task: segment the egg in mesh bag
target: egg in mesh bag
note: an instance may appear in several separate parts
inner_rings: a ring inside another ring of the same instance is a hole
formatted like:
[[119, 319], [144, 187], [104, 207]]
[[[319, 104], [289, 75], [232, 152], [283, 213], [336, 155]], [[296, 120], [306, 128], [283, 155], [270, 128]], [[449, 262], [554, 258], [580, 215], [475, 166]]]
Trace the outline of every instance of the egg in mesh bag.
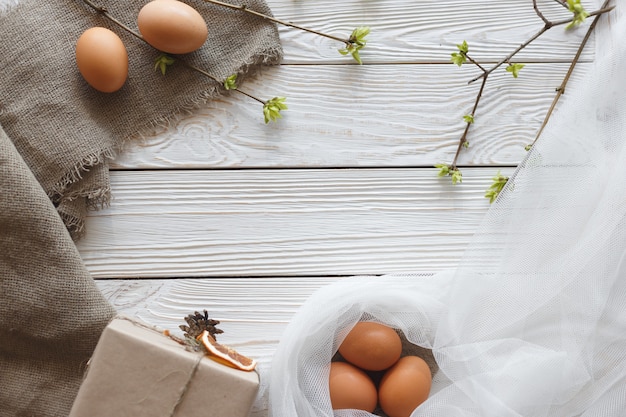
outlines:
[[411, 276], [359, 277], [348, 278], [322, 288], [312, 295], [293, 318], [286, 330], [277, 349], [267, 382], [269, 386], [270, 416], [331, 416], [335, 415], [352, 416], [385, 415], [377, 402], [374, 414], [361, 410], [333, 410], [329, 389], [329, 378], [331, 363], [345, 360], [339, 352], [339, 347], [349, 333], [358, 323], [367, 322], [379, 323], [396, 330], [401, 342], [401, 357], [417, 356], [426, 360], [428, 368], [434, 376], [431, 392], [436, 392], [438, 387], [448, 384], [438, 376], [437, 366], [431, 351], [434, 331], [444, 308], [442, 286], [450, 279], [451, 273], [437, 275], [436, 281], [432, 275], [417, 278]]

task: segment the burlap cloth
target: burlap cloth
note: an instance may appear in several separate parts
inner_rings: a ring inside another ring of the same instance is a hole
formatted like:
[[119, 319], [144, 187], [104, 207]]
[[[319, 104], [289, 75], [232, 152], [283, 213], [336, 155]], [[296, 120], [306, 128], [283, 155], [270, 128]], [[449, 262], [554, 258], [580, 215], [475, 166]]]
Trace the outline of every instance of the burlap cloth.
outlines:
[[[115, 26], [79, 0], [21, 0], [19, 5], [0, 13], [0, 416], [67, 416], [80, 382], [84, 367], [104, 326], [115, 312], [101, 296], [84, 266], [70, 234], [80, 235], [88, 209], [106, 205], [110, 194], [107, 162], [125, 143], [207, 101], [220, 91], [220, 85], [180, 65], [171, 66], [165, 77], [153, 69], [158, 52]], [[261, 65], [278, 63], [282, 56], [276, 26], [244, 13], [196, 1], [190, 1], [207, 19], [210, 36], [203, 48], [188, 58], [220, 79], [235, 73], [248, 74]], [[77, 71], [74, 55], [74, 43], [83, 30], [93, 26], [105, 26], [118, 33], [127, 47], [130, 63], [128, 81], [120, 91], [110, 94], [99, 93], [88, 86]], [[130, 27], [136, 28], [135, 17], [145, 1], [97, 1]], [[269, 13], [269, 9], [262, 0], [245, 0], [249, 8]]]
[[[181, 65], [173, 65], [165, 76], [154, 70], [154, 60], [160, 53], [116, 26], [79, 0], [34, 1], [23, 0], [0, 21], [0, 123], [47, 193], [51, 197], [72, 233], [80, 233], [87, 208], [106, 204], [109, 194], [107, 161], [127, 139], [205, 102], [218, 92], [219, 84]], [[209, 37], [201, 50], [188, 56], [188, 60], [221, 79], [235, 73], [245, 74], [260, 64], [272, 64], [280, 61], [281, 53], [276, 27], [254, 16], [198, 0], [189, 2], [205, 15], [209, 29]], [[105, 26], [119, 34], [127, 48], [130, 62], [129, 79], [122, 89], [112, 94], [104, 94], [89, 88], [81, 77], [75, 64], [74, 49], [76, 40], [83, 31], [94, 26]], [[123, 1], [97, 0], [114, 16], [137, 31], [136, 16], [144, 1]], [[249, 8], [268, 13], [270, 9], [260, 0], [245, 1]]]

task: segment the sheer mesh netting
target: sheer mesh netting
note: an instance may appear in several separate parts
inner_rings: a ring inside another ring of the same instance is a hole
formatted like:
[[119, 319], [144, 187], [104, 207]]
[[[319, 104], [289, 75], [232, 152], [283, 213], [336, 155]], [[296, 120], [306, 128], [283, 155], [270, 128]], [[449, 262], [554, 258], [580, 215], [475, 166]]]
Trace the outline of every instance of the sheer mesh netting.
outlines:
[[[307, 301], [291, 322], [281, 340], [268, 377], [270, 412], [273, 417], [306, 417], [333, 416], [328, 393], [328, 365], [347, 330], [363, 316], [399, 328], [412, 343], [431, 349], [438, 367], [429, 399], [414, 411], [411, 417], [506, 416], [593, 417], [626, 416], [626, 151], [626, 23], [619, 3], [616, 10], [601, 19], [596, 32], [596, 59], [584, 76], [572, 83], [543, 134], [511, 179], [495, 204], [490, 209], [468, 247], [457, 270], [427, 276], [353, 277], [322, 288]], [[341, 411], [336, 416], [371, 416], [367, 412]]]

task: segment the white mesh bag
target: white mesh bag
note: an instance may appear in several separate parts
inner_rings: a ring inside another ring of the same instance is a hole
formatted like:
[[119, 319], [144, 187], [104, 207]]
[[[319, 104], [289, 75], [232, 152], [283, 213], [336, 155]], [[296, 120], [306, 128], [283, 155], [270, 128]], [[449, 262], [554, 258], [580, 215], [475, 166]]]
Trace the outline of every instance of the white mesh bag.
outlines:
[[314, 294], [297, 313], [283, 335], [269, 373], [269, 404], [271, 417], [371, 416], [368, 412], [348, 410], [333, 413], [328, 394], [329, 363], [349, 328], [363, 317], [401, 329], [412, 343], [431, 349], [439, 367], [429, 399], [415, 410], [411, 417], [593, 417], [626, 416], [626, 23], [619, 3], [611, 15], [602, 18], [595, 33], [598, 45], [595, 62], [582, 81], [571, 84], [540, 140], [535, 144], [481, 224], [456, 270], [429, 276], [353, 277], [325, 287]]

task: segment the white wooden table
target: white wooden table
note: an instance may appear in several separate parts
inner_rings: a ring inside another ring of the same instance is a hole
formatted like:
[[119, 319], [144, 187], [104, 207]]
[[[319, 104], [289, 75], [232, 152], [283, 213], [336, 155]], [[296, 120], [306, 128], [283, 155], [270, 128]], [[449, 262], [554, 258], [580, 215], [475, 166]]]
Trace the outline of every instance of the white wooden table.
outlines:
[[[585, 30], [565, 33], [563, 26], [552, 29], [515, 59], [528, 64], [516, 80], [502, 68], [490, 76], [469, 139], [471, 144], [459, 158], [464, 183], [453, 186], [448, 178], [438, 178], [434, 163], [451, 162], [464, 126], [462, 116], [469, 112], [481, 83], [467, 84], [479, 71], [469, 64], [460, 69], [449, 61], [458, 44], [467, 39], [472, 56], [488, 66], [499, 60], [542, 26], [529, 0], [273, 0], [267, 0], [278, 18], [346, 37], [356, 26], [371, 26], [368, 46], [362, 51], [363, 67], [336, 52], [342, 44], [293, 29], [279, 28], [286, 58], [281, 66], [268, 69], [241, 87], [261, 97], [287, 96], [289, 109], [277, 124], [264, 125], [260, 105], [236, 93], [223, 97], [120, 156], [114, 164], [111, 208], [90, 214], [85, 238], [78, 243], [80, 254], [104, 293], [119, 311], [176, 332], [186, 314], [206, 308], [226, 332], [220, 339], [267, 366], [283, 330], [293, 314], [314, 290], [342, 277], [360, 274], [430, 273], [454, 267], [490, 204], [483, 196], [497, 170], [508, 176], [525, 155], [524, 146], [533, 140]], [[593, 38], [569, 82], [574, 86], [585, 73], [593, 57]], [[538, 1], [548, 17], [567, 15], [554, 0]], [[600, 2], [584, 1], [590, 11]]]

